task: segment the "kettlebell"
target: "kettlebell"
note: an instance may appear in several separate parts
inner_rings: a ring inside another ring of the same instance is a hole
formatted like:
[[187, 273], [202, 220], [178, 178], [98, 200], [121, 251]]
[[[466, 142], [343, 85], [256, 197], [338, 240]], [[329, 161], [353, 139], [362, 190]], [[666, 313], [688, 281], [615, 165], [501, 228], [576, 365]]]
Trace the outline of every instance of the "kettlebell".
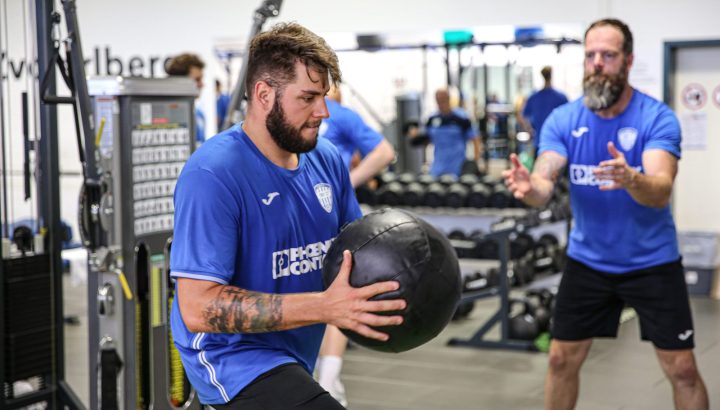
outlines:
[[522, 305], [523, 307], [521, 311], [509, 318], [509, 324], [508, 335], [510, 339], [521, 340], [525, 340], [532, 341], [540, 334], [537, 322], [531, 313], [532, 309], [530, 301], [526, 299], [510, 299], [509, 304], [509, 310], [512, 311], [514, 305]]
[[544, 332], [549, 331], [552, 314], [550, 306], [553, 295], [548, 289], [531, 289], [526, 292], [526, 299], [535, 300], [531, 307], [532, 311], [531, 313], [538, 325], [539, 332]]

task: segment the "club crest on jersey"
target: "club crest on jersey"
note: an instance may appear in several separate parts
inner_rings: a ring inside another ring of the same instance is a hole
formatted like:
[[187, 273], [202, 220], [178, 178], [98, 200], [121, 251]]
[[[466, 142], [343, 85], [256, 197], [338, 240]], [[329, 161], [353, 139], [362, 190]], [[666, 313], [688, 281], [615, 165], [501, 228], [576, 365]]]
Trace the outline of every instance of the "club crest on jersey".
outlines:
[[621, 128], [618, 132], [618, 138], [620, 145], [624, 151], [629, 151], [634, 147], [637, 137], [638, 131], [634, 128], [630, 127]]
[[333, 202], [332, 189], [330, 185], [326, 183], [319, 183], [314, 186], [315, 193], [320, 203], [323, 208], [327, 213], [331, 213], [333, 206]]

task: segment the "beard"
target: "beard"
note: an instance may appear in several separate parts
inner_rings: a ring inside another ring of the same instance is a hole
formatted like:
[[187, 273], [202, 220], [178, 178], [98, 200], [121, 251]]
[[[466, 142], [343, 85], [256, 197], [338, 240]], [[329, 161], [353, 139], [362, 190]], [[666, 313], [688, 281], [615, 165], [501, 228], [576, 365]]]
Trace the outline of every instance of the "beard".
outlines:
[[597, 71], [590, 73], [586, 73], [583, 80], [584, 98], [584, 104], [590, 109], [595, 112], [609, 108], [619, 101], [627, 81], [628, 75], [627, 70], [627, 66], [624, 62], [618, 74], [603, 74]]
[[282, 149], [288, 152], [297, 154], [306, 153], [314, 149], [317, 143], [317, 133], [309, 140], [304, 139], [301, 132], [304, 128], [319, 127], [320, 121], [313, 123], [306, 122], [299, 128], [295, 127], [288, 123], [285, 113], [279, 102], [279, 98], [276, 98], [272, 109], [269, 113], [266, 119], [266, 127], [275, 143]]

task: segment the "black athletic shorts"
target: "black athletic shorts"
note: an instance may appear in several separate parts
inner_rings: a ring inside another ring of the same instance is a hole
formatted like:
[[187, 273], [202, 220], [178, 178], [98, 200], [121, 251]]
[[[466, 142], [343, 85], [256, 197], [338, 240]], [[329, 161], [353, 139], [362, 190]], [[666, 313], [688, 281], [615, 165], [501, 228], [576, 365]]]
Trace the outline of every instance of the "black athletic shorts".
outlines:
[[282, 410], [287, 409], [328, 410], [341, 410], [345, 408], [340, 404], [326, 391], [321, 387], [303, 367], [295, 363], [280, 365], [261, 375], [245, 388], [236, 396], [227, 403], [223, 404], [210, 404], [209, 408], [220, 410]]
[[575, 260], [568, 258], [558, 291], [551, 333], [553, 338], [568, 341], [581, 340], [597, 337], [616, 337], [621, 313], [625, 306], [634, 308], [639, 318], [641, 339], [652, 341], [656, 348], [671, 350], [694, 348], [694, 331], [683, 267], [681, 260], [623, 274], [613, 274], [597, 271]]

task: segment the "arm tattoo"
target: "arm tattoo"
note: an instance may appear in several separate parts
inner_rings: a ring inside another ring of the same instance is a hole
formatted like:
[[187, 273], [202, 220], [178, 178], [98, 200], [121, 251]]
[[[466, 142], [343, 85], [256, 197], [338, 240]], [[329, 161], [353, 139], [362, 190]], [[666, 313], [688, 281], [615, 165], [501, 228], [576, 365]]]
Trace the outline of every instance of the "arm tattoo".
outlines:
[[534, 164], [533, 172], [548, 180], [555, 182], [559, 176], [564, 166], [564, 158], [553, 155], [541, 155]]
[[282, 324], [283, 320], [282, 309], [282, 296], [274, 294], [267, 294], [231, 287], [224, 287], [220, 295], [209, 303], [204, 310], [203, 316], [208, 326], [218, 333], [253, 333], [274, 331], [283, 329]]

